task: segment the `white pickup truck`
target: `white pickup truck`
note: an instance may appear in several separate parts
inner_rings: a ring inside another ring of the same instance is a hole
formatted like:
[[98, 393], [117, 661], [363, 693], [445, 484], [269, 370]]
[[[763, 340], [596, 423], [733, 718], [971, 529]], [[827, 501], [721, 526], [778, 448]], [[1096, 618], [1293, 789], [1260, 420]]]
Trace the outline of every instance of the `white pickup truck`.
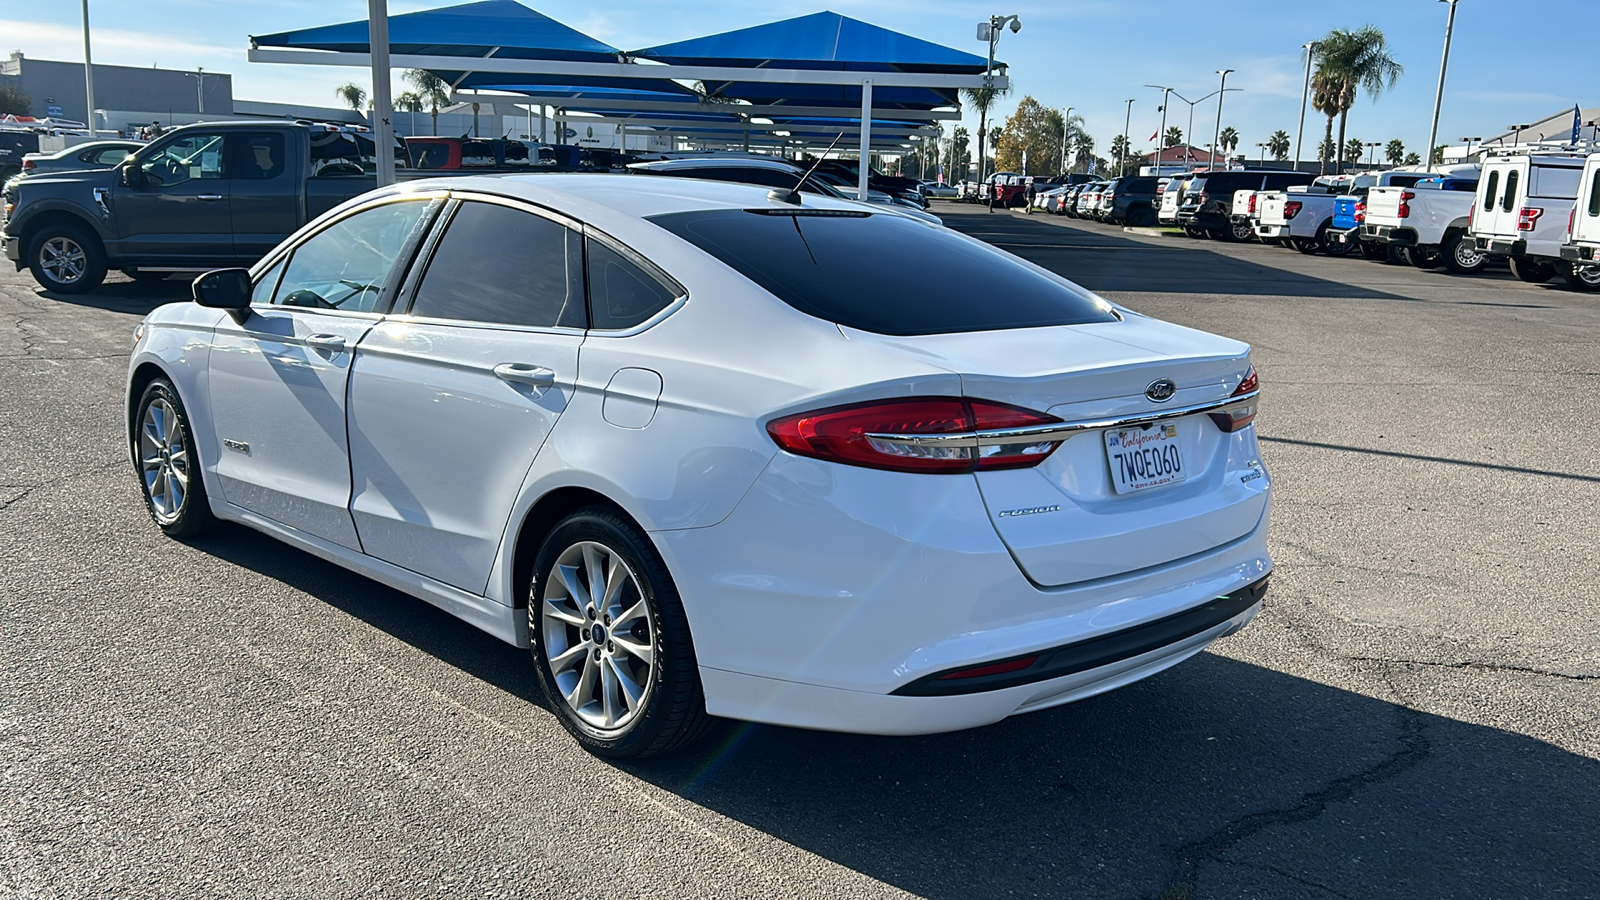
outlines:
[[1591, 290], [1590, 279], [1597, 277], [1589, 267], [1575, 267], [1561, 257], [1587, 157], [1569, 152], [1524, 153], [1491, 157], [1483, 164], [1482, 175], [1476, 193], [1469, 232], [1480, 252], [1508, 258], [1514, 276], [1528, 283], [1543, 283], [1560, 274], [1574, 289]]
[[[1600, 152], [1588, 156], [1582, 173], [1577, 200], [1569, 221], [1567, 238], [1561, 249], [1562, 258], [1575, 270], [1576, 286], [1584, 290], [1600, 290]], [[1569, 284], [1574, 284], [1574, 279], [1569, 279]]]
[[1481, 271], [1489, 262], [1489, 256], [1478, 251], [1467, 230], [1480, 173], [1476, 165], [1448, 169], [1438, 177], [1422, 181], [1412, 186], [1375, 187], [1367, 194], [1361, 240], [1398, 248], [1406, 260], [1418, 268], [1431, 269], [1443, 265], [1454, 274], [1471, 274]]
[[1335, 197], [1347, 193], [1354, 178], [1347, 176], [1322, 176], [1308, 186], [1291, 188], [1286, 191], [1273, 191], [1257, 194], [1257, 205], [1260, 215], [1260, 224], [1256, 226], [1256, 235], [1264, 241], [1275, 241], [1308, 254], [1321, 251], [1331, 256], [1345, 256], [1353, 249], [1353, 245], [1334, 242], [1329, 238]]

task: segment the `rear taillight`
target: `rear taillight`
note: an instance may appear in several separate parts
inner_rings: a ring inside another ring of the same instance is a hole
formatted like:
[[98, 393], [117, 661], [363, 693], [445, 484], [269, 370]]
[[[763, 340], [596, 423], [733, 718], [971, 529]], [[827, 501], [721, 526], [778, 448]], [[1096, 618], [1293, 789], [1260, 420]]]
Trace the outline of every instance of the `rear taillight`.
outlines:
[[1415, 193], [1410, 191], [1402, 191], [1400, 195], [1400, 202], [1397, 213], [1398, 218], [1408, 218], [1410, 213], [1410, 208], [1408, 202], [1416, 198]]
[[1524, 207], [1519, 210], [1517, 227], [1519, 231], [1534, 231], [1538, 220], [1542, 215], [1544, 211], [1542, 208]]
[[1257, 204], [1257, 195], [1251, 194], [1248, 199], [1247, 214], [1253, 214], [1256, 212]]
[[28, 172], [37, 168], [37, 164], [34, 160], [24, 159], [21, 165], [21, 170], [24, 172]]
[[[766, 428], [778, 446], [798, 455], [846, 464], [901, 472], [954, 473], [1033, 466], [1047, 458], [1061, 442], [1019, 439], [1017, 443], [974, 447], [941, 445], [936, 439], [925, 443], [906, 442], [908, 437], [968, 434], [981, 431], [1047, 425], [1062, 421], [1056, 417], [1004, 404], [962, 398], [936, 397], [877, 401], [825, 409], [776, 419]], [[894, 441], [878, 439], [875, 435], [896, 437]]]
[[1366, 211], [1366, 206], [1364, 201], [1357, 201], [1354, 208], [1354, 220], [1359, 223], [1364, 222]]
[[[1250, 401], [1209, 415], [1222, 432], [1231, 433], [1239, 431], [1252, 423], [1257, 411], [1257, 400], [1253, 396]], [[1238, 397], [1255, 394], [1259, 391], [1259, 380], [1256, 372], [1252, 366], [1231, 396]]]
[[1286, 201], [1284, 208], [1284, 216], [1286, 220], [1291, 220], [1296, 217], [1301, 210], [1303, 205], [1302, 201]]
[[1200, 205], [1207, 205], [1210, 201], [1210, 197], [1208, 192], [1203, 191], [1198, 194], [1198, 201]]
[[1577, 206], [1575, 205], [1569, 214], [1569, 220], [1567, 233], [1569, 240], [1575, 229], [1575, 219]]

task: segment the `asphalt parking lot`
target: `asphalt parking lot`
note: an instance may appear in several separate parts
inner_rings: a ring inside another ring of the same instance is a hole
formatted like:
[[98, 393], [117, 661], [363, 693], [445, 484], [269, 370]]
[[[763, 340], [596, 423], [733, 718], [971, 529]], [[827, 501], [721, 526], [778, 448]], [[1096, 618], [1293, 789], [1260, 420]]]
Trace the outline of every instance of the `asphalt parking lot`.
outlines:
[[0, 472], [0, 895], [32, 897], [934, 897], [1246, 898], [1592, 897], [1600, 892], [1600, 590], [1600, 443], [1600, 296], [1519, 283], [1503, 272], [1472, 279], [1265, 247], [1132, 235], [1105, 225], [937, 202], [945, 221], [1146, 313], [1253, 342], [1265, 396], [1258, 425], [1277, 490], [1271, 539], [1277, 567], [1265, 610], [1251, 627], [1180, 667], [1110, 694], [970, 732], [914, 739], [865, 738], [742, 725], [679, 757], [621, 768], [584, 755], [543, 708], [526, 655], [435, 609], [239, 527], [187, 546], [164, 538], [146, 518], [123, 444], [121, 387], [134, 323], [153, 306], [186, 298], [182, 280], [140, 286], [118, 276], [91, 297], [47, 297], [26, 273], [0, 273], [0, 420], [6, 439]]

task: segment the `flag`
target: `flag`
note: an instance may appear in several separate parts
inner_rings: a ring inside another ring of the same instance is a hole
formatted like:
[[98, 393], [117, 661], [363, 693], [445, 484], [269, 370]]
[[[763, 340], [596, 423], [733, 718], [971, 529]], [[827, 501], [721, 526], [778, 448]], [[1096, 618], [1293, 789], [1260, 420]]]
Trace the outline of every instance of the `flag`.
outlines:
[[1156, 140], [1159, 135], [1159, 128], [1157, 131], [1152, 133], [1151, 137], [1148, 140], [1152, 142]]
[[1580, 140], [1581, 118], [1581, 114], [1579, 106], [1575, 103], [1574, 110], [1574, 116], [1572, 124], [1570, 142], [1575, 144]]

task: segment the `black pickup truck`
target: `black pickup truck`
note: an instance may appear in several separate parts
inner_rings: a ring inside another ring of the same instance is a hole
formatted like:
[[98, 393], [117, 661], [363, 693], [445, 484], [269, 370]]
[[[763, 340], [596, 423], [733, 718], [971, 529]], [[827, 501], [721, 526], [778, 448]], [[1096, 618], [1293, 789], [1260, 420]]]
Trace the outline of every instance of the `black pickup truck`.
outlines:
[[27, 266], [43, 288], [68, 295], [91, 291], [101, 283], [108, 269], [119, 269], [134, 277], [164, 277], [166, 273], [250, 265], [312, 218], [350, 198], [375, 187], [375, 177], [364, 170], [360, 146], [355, 140], [334, 140], [319, 126], [284, 121], [201, 123], [174, 130], [139, 150], [114, 169], [26, 177], [15, 182], [5, 199], [6, 217], [0, 227], [0, 249], [20, 269]]

